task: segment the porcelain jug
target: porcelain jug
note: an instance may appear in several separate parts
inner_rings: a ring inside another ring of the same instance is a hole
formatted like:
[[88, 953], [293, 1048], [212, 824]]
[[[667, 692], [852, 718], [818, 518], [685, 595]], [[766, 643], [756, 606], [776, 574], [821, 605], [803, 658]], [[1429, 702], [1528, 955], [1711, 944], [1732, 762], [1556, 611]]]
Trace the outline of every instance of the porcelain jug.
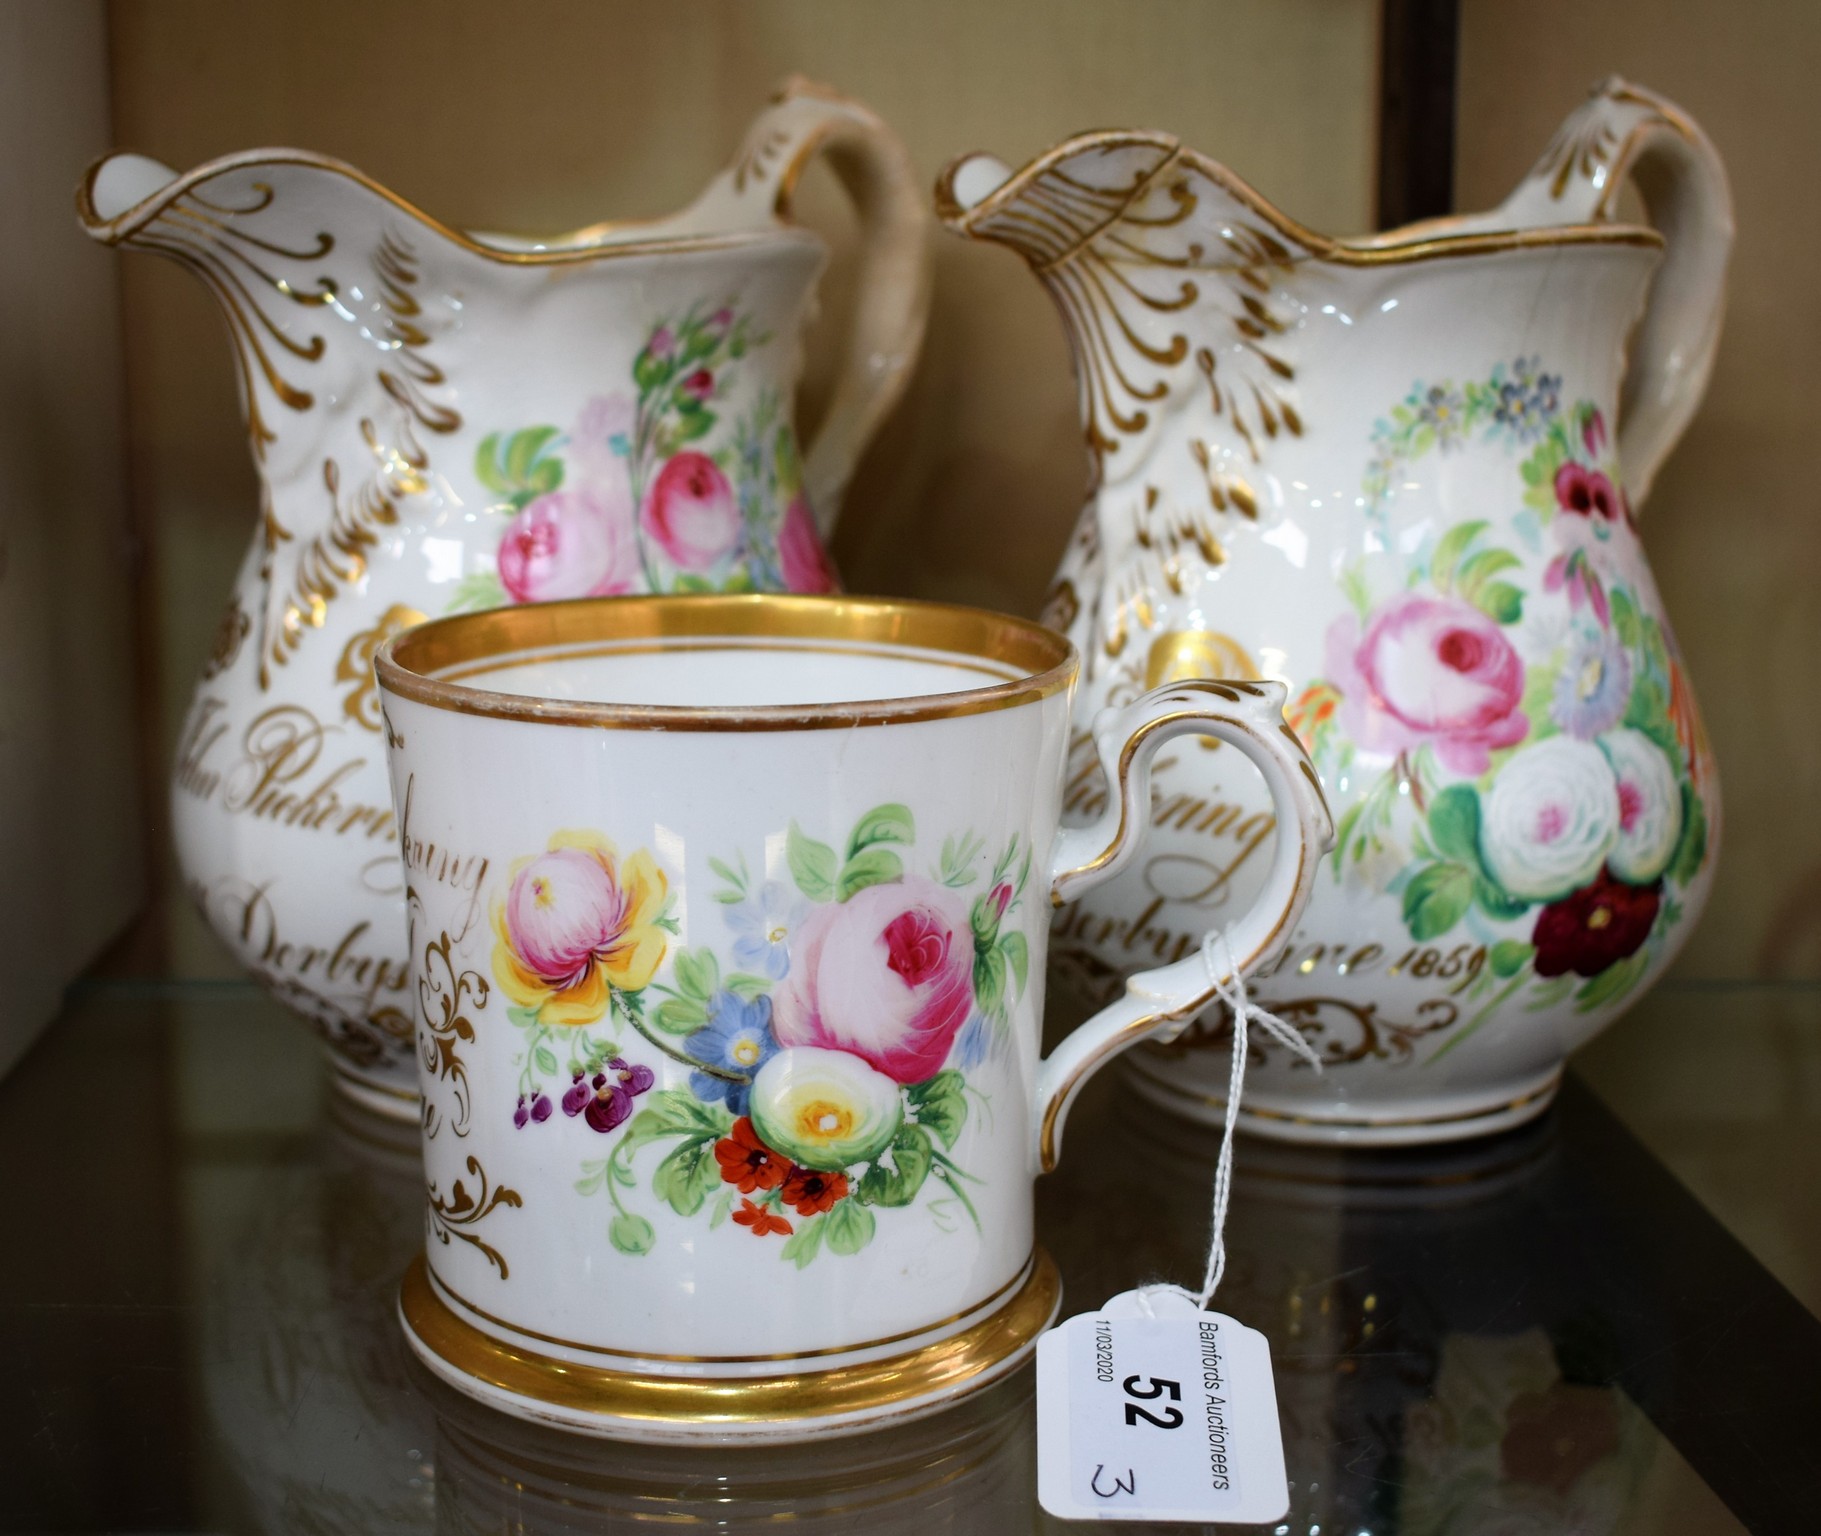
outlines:
[[[414, 1118], [417, 1102], [399, 841], [413, 866], [478, 890], [486, 870], [449, 868], [449, 853], [421, 841], [388, 792], [372, 656], [386, 637], [430, 615], [552, 598], [650, 591], [829, 590], [836, 580], [822, 547], [859, 451], [904, 387], [921, 341], [928, 294], [927, 211], [904, 148], [869, 110], [822, 88], [792, 80], [751, 126], [735, 159], [682, 214], [652, 223], [599, 225], [550, 239], [452, 230], [340, 162], [289, 149], [234, 154], [181, 175], [134, 154], [98, 162], [78, 193], [81, 222], [97, 240], [165, 254], [196, 272], [220, 303], [234, 347], [261, 499], [254, 534], [182, 729], [172, 789], [176, 845], [187, 889], [238, 961], [323, 1033], [339, 1085], [379, 1110]], [[822, 152], [859, 210], [861, 285], [844, 364], [817, 437], [800, 454], [792, 423], [802, 324], [826, 255], [823, 241], [788, 218], [801, 171]]]
[[[1047, 610], [1088, 658], [1083, 690], [1104, 705], [1189, 675], [1276, 679], [1291, 688], [1290, 719], [1314, 757], [1339, 823], [1339, 843], [1289, 949], [1255, 991], [1318, 1046], [1327, 1069], [1318, 1076], [1279, 1049], [1258, 1048], [1241, 1118], [1252, 1131], [1300, 1140], [1426, 1141], [1492, 1131], [1540, 1113], [1555, 1090], [1565, 1054], [1609, 1022], [1659, 976], [1683, 944], [1709, 893], [1720, 821], [1714, 763], [1640, 539], [1637, 515], [1654, 475], [1699, 403], [1718, 338], [1732, 225], [1727, 181], [1700, 128], [1668, 101], [1614, 78], [1596, 87], [1506, 203], [1493, 211], [1342, 242], [1302, 228], [1227, 170], [1158, 133], [1100, 132], [1069, 140], [1017, 173], [978, 155], [951, 165], [938, 188], [939, 214], [957, 232], [1011, 246], [1047, 285], [1070, 334], [1094, 479]], [[1249, 903], [1274, 839], [1270, 806], [1231, 753], [1189, 744], [1156, 768], [1158, 839], [1146, 861], [1060, 918], [1054, 946], [1091, 978], [1182, 955], [1221, 914]], [[1219, 1120], [1226, 1073], [1222, 1020], [1205, 1016], [1180, 1041], [1130, 1058], [1141, 1091], [1185, 1113]], [[1069, 786], [1072, 813], [1093, 815], [1107, 791], [1084, 738]], [[1642, 192], [1652, 225], [1622, 222], [1618, 199], [1629, 182]]]

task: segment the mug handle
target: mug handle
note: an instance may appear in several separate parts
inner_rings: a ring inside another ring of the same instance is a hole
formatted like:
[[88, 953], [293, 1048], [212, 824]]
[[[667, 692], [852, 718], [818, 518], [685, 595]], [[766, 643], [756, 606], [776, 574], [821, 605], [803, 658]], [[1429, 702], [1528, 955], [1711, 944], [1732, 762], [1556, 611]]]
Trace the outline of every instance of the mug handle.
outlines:
[[858, 295], [840, 372], [823, 419], [804, 453], [804, 484], [820, 535], [831, 534], [848, 481], [871, 435], [904, 392], [920, 350], [931, 298], [930, 216], [914, 166], [904, 146], [879, 117], [858, 102], [797, 75], [783, 83], [769, 107], [752, 123], [730, 176], [736, 196], [770, 196], [770, 213], [789, 221], [798, 179], [813, 156], [823, 154], [855, 207], [860, 227]]
[[1619, 460], [1632, 509], [1640, 508], [1662, 463], [1682, 435], [1702, 399], [1717, 349], [1725, 305], [1727, 265], [1735, 233], [1729, 181], [1719, 155], [1700, 127], [1673, 102], [1614, 75], [1595, 86], [1587, 101], [1564, 122], [1535, 168], [1502, 207], [1515, 227], [1608, 222], [1615, 217], [1620, 190], [1629, 178], [1643, 198], [1649, 218], [1667, 241], [1667, 252], [1630, 345], [1618, 424]]
[[[1099, 819], [1084, 827], [1063, 829], [1054, 850], [1051, 878], [1052, 903], [1059, 905], [1119, 872], [1139, 849], [1151, 823], [1150, 775], [1154, 757], [1166, 742], [1191, 733], [1212, 736], [1241, 750], [1264, 775], [1272, 796], [1278, 831], [1266, 884], [1252, 906], [1226, 930], [1234, 969], [1219, 984], [1264, 964], [1281, 952], [1310, 896], [1319, 858], [1333, 847], [1333, 823], [1315, 770], [1282, 713], [1287, 694], [1282, 683], [1188, 679], [1150, 691], [1128, 705], [1102, 710], [1092, 726], [1096, 753], [1113, 793]], [[1086, 1079], [1115, 1055], [1144, 1039], [1171, 1039], [1218, 995], [1201, 950], [1181, 960], [1128, 977], [1124, 995], [1074, 1030], [1039, 1066], [1036, 1087], [1037, 1158], [1042, 1172], [1054, 1169], [1067, 1110]]]

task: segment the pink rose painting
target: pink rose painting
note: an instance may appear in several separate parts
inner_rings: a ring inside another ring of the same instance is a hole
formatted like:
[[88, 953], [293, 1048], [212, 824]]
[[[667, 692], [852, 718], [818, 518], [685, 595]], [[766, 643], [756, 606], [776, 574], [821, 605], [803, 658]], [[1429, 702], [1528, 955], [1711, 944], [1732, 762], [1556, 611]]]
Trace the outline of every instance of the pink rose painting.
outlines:
[[867, 887], [844, 903], [817, 906], [801, 930], [790, 973], [775, 995], [773, 1029], [780, 1044], [849, 1051], [900, 1084], [919, 1083], [939, 1072], [973, 1006], [974, 947], [968, 903], [955, 889], [908, 875], [900, 881]]
[[[983, 1230], [979, 1193], [989, 1181], [965, 1168], [978, 1144], [968, 1129], [991, 1102], [988, 1082], [1018, 1092], [1024, 1076], [1011, 1051], [1016, 1010], [1028, 982], [1031, 939], [1017, 919], [1036, 850], [1013, 833], [995, 858], [977, 833], [961, 827], [920, 852], [913, 808], [894, 800], [861, 811], [848, 833], [824, 843], [791, 820], [787, 832], [762, 840], [757, 868], [742, 851], [708, 861], [732, 946], [724, 956], [712, 941], [684, 948], [662, 865], [645, 849], [622, 858], [598, 832], [560, 831], [542, 852], [513, 864], [507, 890], [495, 900], [493, 976], [510, 1004], [506, 1019], [520, 1032], [512, 1124], [558, 1148], [613, 1136], [583, 1169], [576, 1193], [608, 1196], [607, 1242], [630, 1258], [654, 1251], [658, 1228], [632, 1204], [643, 1186], [665, 1211], [721, 1229], [700, 1251], [748, 1254], [771, 1237], [774, 1259], [800, 1270], [819, 1257], [846, 1262], [922, 1202], [939, 1233], [968, 1218]], [[559, 1149], [542, 1166], [561, 1168]]]
[[729, 301], [704, 315], [695, 308], [654, 326], [631, 366], [632, 393], [612, 388], [586, 398], [567, 429], [546, 421], [487, 433], [476, 447], [473, 474], [492, 499], [487, 508], [508, 520], [491, 568], [469, 572], [458, 582], [451, 609], [652, 591], [745, 591], [776, 588], [805, 593], [834, 593], [840, 586], [801, 488], [802, 468], [784, 399], [770, 386], [746, 387], [755, 349], [770, 339]]
[[653, 479], [645, 500], [642, 523], [647, 533], [679, 569], [694, 572], [708, 571], [734, 551], [740, 539], [741, 520], [733, 489], [722, 470], [705, 454], [686, 450], [669, 459]]
[[639, 582], [639, 565], [628, 508], [593, 489], [552, 491], [529, 502], [513, 519], [500, 544], [497, 557], [500, 582], [513, 601], [526, 602], [630, 592]]
[[838, 578], [818, 536], [807, 500], [800, 494], [792, 500], [786, 511], [779, 533], [778, 542], [780, 569], [786, 587], [794, 593], [828, 593], [838, 590]]
[[627, 464], [614, 445], [631, 425], [632, 407], [624, 395], [598, 396], [586, 402], [566, 440], [552, 428], [530, 428], [512, 435], [501, 448], [496, 433], [484, 442], [477, 457], [477, 474], [488, 488], [507, 497], [516, 508], [496, 553], [499, 583], [506, 598], [519, 603], [598, 595], [616, 595], [640, 589], [642, 578]]
[[1329, 676], [1342, 692], [1348, 728], [1361, 750], [1391, 756], [1424, 744], [1432, 745], [1441, 763], [1456, 773], [1475, 777], [1487, 769], [1490, 751], [1518, 744], [1530, 729], [1522, 708], [1525, 668], [1498, 624], [1470, 604], [1456, 598], [1404, 594], [1384, 605], [1361, 632], [1351, 615], [1332, 625], [1327, 641]]

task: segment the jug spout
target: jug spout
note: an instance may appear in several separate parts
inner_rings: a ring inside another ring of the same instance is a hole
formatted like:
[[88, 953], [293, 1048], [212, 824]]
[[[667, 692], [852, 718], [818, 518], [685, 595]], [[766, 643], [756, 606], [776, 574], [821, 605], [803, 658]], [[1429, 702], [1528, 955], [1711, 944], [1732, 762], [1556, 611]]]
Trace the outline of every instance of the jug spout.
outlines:
[[937, 186], [938, 214], [952, 230], [1014, 248], [1047, 285], [1063, 314], [1075, 357], [1084, 426], [1099, 485], [1115, 485], [1144, 466], [1171, 420], [1197, 398], [1219, 419], [1187, 445], [1207, 478], [1208, 499], [1215, 510], [1256, 508], [1253, 472], [1269, 439], [1301, 433], [1294, 328], [1301, 300], [1283, 291], [1282, 276], [1326, 243], [1284, 216], [1228, 171], [1185, 150], [1174, 138], [1156, 133], [1100, 132], [1071, 139], [1014, 174], [989, 156], [970, 156], [951, 165]]
[[[196, 273], [217, 299], [234, 340], [243, 404], [254, 457], [265, 472], [284, 423], [327, 402], [356, 407], [366, 438], [375, 438], [373, 402], [389, 400], [408, 418], [395, 458], [421, 461], [416, 433], [447, 434], [461, 425], [431, 344], [439, 323], [422, 293], [425, 250], [434, 228], [425, 218], [342, 163], [300, 151], [270, 150], [229, 156], [182, 175], [147, 157], [119, 153], [97, 162], [78, 191], [78, 215], [87, 234], [104, 243], [150, 250], [176, 260]], [[364, 250], [342, 250], [343, 231], [365, 227], [374, 234]]]

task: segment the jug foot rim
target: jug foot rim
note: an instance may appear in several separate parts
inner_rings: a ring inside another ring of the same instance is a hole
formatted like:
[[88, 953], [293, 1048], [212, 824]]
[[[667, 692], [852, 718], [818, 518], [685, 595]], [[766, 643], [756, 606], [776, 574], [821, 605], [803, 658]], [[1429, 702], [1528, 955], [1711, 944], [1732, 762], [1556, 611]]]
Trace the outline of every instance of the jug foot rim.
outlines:
[[345, 1064], [331, 1051], [325, 1051], [325, 1057], [330, 1069], [330, 1084], [335, 1093], [364, 1111], [392, 1121], [416, 1125], [420, 1122], [422, 1101], [419, 1093], [376, 1082], [359, 1074]]
[[[1462, 1098], [1460, 1108], [1420, 1115], [1391, 1106], [1377, 1110], [1330, 1111], [1320, 1104], [1285, 1096], [1275, 1100], [1262, 1094], [1241, 1104], [1238, 1131], [1258, 1138], [1307, 1145], [1378, 1147], [1412, 1146], [1477, 1139], [1521, 1126], [1543, 1114], [1554, 1100], [1566, 1066], [1559, 1062], [1517, 1088], [1505, 1087]], [[1134, 1059], [1126, 1066], [1125, 1081], [1142, 1099], [1190, 1121], [1215, 1127], [1224, 1125], [1226, 1098], [1200, 1093], [1147, 1071], [1144, 1062]]]

